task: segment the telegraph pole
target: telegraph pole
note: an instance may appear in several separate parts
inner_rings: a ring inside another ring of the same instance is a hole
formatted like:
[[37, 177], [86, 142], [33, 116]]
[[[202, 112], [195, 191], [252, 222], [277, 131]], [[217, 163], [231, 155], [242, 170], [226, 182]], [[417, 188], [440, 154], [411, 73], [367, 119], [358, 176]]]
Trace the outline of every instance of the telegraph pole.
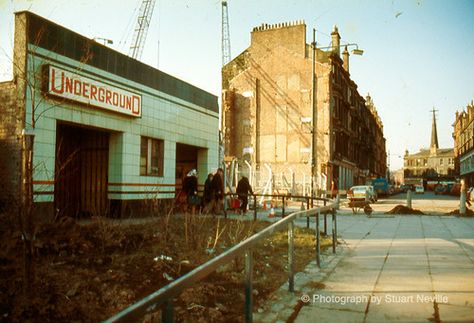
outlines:
[[316, 53], [316, 46], [315, 35], [316, 31], [314, 27], [313, 30], [312, 53], [312, 121], [311, 138], [312, 142], [311, 163], [311, 196], [314, 197], [314, 184], [316, 175], [317, 155], [317, 108], [316, 97], [317, 99], [316, 92], [316, 75], [315, 71]]

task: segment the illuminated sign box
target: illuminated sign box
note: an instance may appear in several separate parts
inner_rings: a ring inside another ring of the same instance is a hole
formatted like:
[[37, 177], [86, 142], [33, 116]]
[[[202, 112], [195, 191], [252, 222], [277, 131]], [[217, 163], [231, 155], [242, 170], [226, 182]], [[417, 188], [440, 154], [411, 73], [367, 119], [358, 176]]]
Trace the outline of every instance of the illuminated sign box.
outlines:
[[135, 117], [141, 117], [141, 95], [100, 82], [78, 74], [60, 68], [52, 65], [47, 65], [47, 94], [93, 106], [123, 114]]

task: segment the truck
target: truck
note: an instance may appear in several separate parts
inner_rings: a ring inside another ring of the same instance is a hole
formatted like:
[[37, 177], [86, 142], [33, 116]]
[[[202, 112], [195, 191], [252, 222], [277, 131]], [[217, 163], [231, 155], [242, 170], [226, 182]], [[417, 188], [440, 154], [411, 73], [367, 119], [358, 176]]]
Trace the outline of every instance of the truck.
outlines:
[[378, 196], [387, 195], [389, 195], [389, 189], [390, 187], [389, 182], [386, 178], [380, 177], [382, 178], [377, 178], [372, 180], [371, 184], [374, 188], [374, 189]]

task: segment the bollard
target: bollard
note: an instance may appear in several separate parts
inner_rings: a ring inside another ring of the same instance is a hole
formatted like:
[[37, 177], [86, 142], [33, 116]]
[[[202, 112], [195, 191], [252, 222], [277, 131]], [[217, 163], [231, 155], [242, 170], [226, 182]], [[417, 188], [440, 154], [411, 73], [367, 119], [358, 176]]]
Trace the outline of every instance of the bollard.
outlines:
[[409, 188], [407, 191], [407, 208], [412, 208], [412, 192]]
[[466, 193], [465, 191], [461, 191], [460, 195], [460, 199], [459, 214], [461, 215], [465, 215], [466, 213]]
[[336, 200], [336, 205], [335, 209], [338, 210], [339, 210], [340, 199], [340, 195], [338, 194], [337, 193]]

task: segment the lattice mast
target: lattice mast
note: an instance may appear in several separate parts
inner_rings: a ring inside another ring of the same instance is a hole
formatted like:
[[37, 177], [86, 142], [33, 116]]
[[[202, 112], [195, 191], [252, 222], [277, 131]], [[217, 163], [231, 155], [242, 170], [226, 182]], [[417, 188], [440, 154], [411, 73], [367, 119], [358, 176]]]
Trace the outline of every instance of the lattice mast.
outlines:
[[230, 35], [229, 27], [228, 6], [228, 1], [224, 0], [222, 0], [221, 5], [222, 3], [222, 59], [222, 64], [223, 66], [229, 62], [230, 62], [231, 58]]
[[156, 1], [157, 0], [142, 0], [140, 7], [136, 25], [129, 52], [129, 56], [135, 59], [140, 60], [144, 47], [147, 34], [151, 20]]

